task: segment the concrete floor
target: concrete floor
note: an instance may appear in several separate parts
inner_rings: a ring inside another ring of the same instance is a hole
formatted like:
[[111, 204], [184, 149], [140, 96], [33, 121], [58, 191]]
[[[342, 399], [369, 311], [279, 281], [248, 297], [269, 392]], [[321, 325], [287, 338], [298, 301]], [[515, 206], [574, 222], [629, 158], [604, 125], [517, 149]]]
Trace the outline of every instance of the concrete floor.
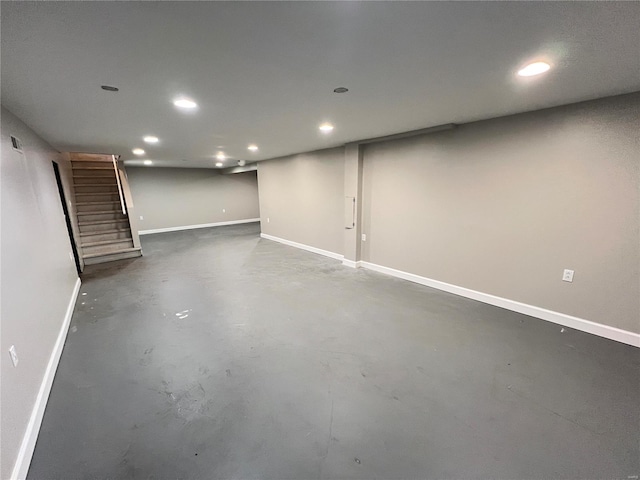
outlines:
[[639, 474], [640, 350], [560, 326], [369, 271], [344, 268], [340, 262], [259, 238], [259, 225], [251, 224], [154, 235], [142, 237], [145, 257], [87, 268], [29, 474], [30, 479], [153, 479], [480, 478], [629, 478]]

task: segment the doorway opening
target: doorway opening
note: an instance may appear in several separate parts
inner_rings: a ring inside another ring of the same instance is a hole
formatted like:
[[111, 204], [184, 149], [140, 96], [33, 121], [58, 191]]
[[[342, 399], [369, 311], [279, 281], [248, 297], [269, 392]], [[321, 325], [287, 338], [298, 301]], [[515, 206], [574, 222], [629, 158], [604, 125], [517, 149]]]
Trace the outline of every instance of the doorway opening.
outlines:
[[65, 218], [67, 229], [78, 275], [81, 275], [81, 269], [79, 257], [75, 242], [74, 240], [71, 219], [69, 213], [59, 168], [57, 162], [52, 161], [54, 171], [59, 193]]

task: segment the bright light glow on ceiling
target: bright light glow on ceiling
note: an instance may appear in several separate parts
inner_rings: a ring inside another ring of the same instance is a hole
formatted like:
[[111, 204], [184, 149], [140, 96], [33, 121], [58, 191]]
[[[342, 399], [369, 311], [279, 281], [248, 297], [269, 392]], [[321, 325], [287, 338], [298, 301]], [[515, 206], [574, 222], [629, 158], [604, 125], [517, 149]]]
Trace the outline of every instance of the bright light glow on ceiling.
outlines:
[[552, 67], [548, 63], [539, 61], [541, 62], [535, 62], [527, 65], [518, 71], [517, 74], [520, 76], [526, 77], [538, 75], [547, 71]]
[[327, 133], [331, 132], [334, 128], [334, 127], [332, 124], [328, 123], [324, 123], [320, 125], [319, 128], [323, 133]]
[[214, 165], [216, 165], [216, 167], [222, 167], [223, 165], [223, 163], [222, 162], [218, 162]]
[[258, 150], [258, 146], [254, 144], [252, 144], [247, 147], [249, 151], [256, 152]]
[[144, 155], [145, 153], [145, 151], [143, 149], [139, 148], [134, 148], [132, 151], [133, 154], [138, 155]]
[[153, 144], [158, 143], [159, 140], [158, 137], [150, 135], [143, 137], [143, 139], [146, 143]]
[[197, 104], [193, 100], [186, 98], [182, 97], [174, 100], [173, 103], [176, 107], [186, 109], [193, 109], [197, 108]]
[[144, 165], [151, 165], [154, 163], [150, 160], [144, 160]]
[[216, 158], [219, 160], [224, 160], [226, 159], [226, 155], [222, 152], [218, 152], [216, 155]]

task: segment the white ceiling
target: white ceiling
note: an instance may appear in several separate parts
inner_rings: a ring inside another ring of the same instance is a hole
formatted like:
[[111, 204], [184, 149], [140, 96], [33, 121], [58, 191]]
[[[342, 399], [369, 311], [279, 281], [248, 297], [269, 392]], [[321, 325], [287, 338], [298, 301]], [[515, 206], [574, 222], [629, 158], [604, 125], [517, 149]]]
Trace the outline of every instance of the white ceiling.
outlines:
[[[640, 2], [617, 3], [485, 2], [2, 2], [1, 57], [2, 103], [60, 150], [111, 153], [132, 159], [131, 148], [143, 147], [156, 166], [212, 167], [219, 144], [230, 158], [225, 167], [241, 159], [253, 161], [338, 145], [346, 142], [453, 122], [465, 122], [640, 90]], [[554, 66], [550, 72], [527, 80], [513, 75], [526, 62], [544, 58]], [[198, 101], [199, 109], [191, 115], [177, 111], [170, 101], [181, 93]], [[329, 135], [320, 134], [317, 127], [322, 121], [332, 121], [336, 129]], [[155, 146], [143, 144], [142, 135], [155, 134], [162, 142]], [[99, 89], [104, 84], [120, 87], [118, 94]], [[250, 142], [260, 145], [255, 155], [245, 149]], [[332, 93], [338, 85], [350, 88], [347, 94]]]

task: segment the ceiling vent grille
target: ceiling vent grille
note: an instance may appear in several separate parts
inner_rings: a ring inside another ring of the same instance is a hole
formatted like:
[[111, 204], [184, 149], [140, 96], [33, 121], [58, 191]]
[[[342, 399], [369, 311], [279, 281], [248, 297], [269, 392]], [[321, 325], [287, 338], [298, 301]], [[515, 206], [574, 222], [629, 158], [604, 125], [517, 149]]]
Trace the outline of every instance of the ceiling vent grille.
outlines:
[[20, 153], [23, 153], [23, 146], [21, 140], [14, 136], [11, 136], [11, 138], [12, 148]]

